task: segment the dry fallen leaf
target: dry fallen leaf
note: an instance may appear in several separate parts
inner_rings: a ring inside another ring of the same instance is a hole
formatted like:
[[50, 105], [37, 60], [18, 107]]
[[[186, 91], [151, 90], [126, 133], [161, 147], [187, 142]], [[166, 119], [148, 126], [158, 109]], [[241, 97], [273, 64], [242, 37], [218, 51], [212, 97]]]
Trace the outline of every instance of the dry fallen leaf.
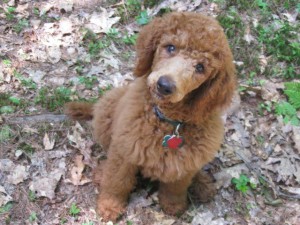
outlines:
[[135, 192], [130, 195], [130, 198], [129, 203], [127, 209], [127, 213], [130, 214], [134, 214], [135, 210], [139, 208], [144, 208], [149, 206], [153, 204], [153, 200], [150, 198], [148, 198], [148, 192], [144, 190], [143, 190], [139, 192]]
[[255, 40], [253, 36], [252, 36], [250, 32], [251, 32], [250, 26], [248, 24], [245, 30], [244, 40], [249, 44]]
[[111, 17], [114, 15], [114, 11], [112, 10], [108, 11], [104, 8], [100, 8], [102, 12], [100, 13], [94, 11], [90, 19], [89, 24], [86, 25], [86, 27], [93, 31], [95, 33], [106, 33], [110, 30], [112, 26], [120, 20], [120, 17]]
[[261, 55], [259, 56], [259, 60], [260, 70], [262, 74], [264, 72], [266, 67], [268, 64], [268, 63], [267, 59], [265, 55]]
[[60, 166], [60, 167], [55, 169], [45, 176], [33, 177], [33, 181], [29, 184], [29, 189], [35, 193], [37, 197], [46, 197], [52, 200], [55, 196], [55, 190], [59, 181], [61, 178], [65, 173], [65, 168], [64, 160], [62, 160]]
[[48, 56], [48, 60], [53, 64], [58, 63], [60, 61], [62, 53], [61, 52], [60, 48], [57, 46], [49, 46], [47, 49]]
[[73, 29], [73, 25], [71, 20], [67, 18], [63, 17], [63, 19], [62, 17], [59, 23], [60, 31], [63, 34], [68, 34], [72, 33]]
[[83, 162], [83, 155], [77, 155], [74, 160], [74, 165], [71, 170], [71, 177], [70, 179], [66, 179], [65, 182], [70, 183], [77, 186], [78, 185], [83, 185], [87, 183], [91, 182], [91, 179], [87, 178], [82, 174], [84, 170], [85, 166], [85, 165]]
[[31, 182], [29, 187], [31, 191], [33, 191], [36, 195], [38, 197], [46, 197], [50, 199], [53, 199], [55, 196], [55, 191], [57, 184], [58, 181], [56, 179], [49, 177], [45, 177], [41, 178], [38, 178], [35, 180]]
[[43, 78], [46, 74], [44, 71], [36, 70], [28, 69], [24, 72], [28, 73], [29, 77], [31, 77], [34, 82], [38, 84], [41, 83], [41, 82]]
[[60, 11], [64, 10], [66, 12], [71, 12], [73, 10], [74, 0], [63, 0], [65, 1], [58, 0], [57, 5], [57, 6], [60, 10]]
[[84, 130], [78, 122], [77, 121], [74, 127], [72, 127], [73, 133], [68, 133], [67, 137], [68, 137], [69, 140], [71, 145], [76, 148], [80, 150], [81, 153], [84, 157], [84, 163], [90, 165], [90, 167], [94, 168], [96, 166], [96, 162], [92, 159], [92, 155], [91, 157], [92, 152], [91, 148], [94, 143], [92, 140], [86, 137], [84, 139], [82, 136], [85, 132]]
[[0, 185], [0, 207], [1, 207], [13, 199], [12, 198], [10, 195], [8, 195], [4, 187]]
[[10, 159], [0, 159], [0, 171], [3, 172], [10, 172], [14, 169], [15, 165]]
[[267, 101], [276, 102], [280, 99], [280, 93], [278, 91], [279, 89], [283, 89], [284, 88], [284, 84], [282, 83], [275, 83], [271, 81], [267, 80], [264, 80], [262, 83], [261, 94], [263, 99]]
[[216, 218], [216, 217], [211, 211], [208, 211], [204, 212], [200, 212], [193, 218], [192, 225], [206, 224], [213, 225], [224, 225], [229, 223], [225, 221], [224, 218]]
[[55, 144], [55, 140], [54, 139], [52, 140], [51, 141], [47, 133], [46, 132], [43, 139], [44, 149], [47, 150], [51, 150], [53, 149]]
[[296, 161], [293, 159], [293, 155], [291, 155], [290, 158], [280, 157], [272, 158], [274, 157], [269, 157], [269, 158], [266, 162], [266, 164], [262, 164], [262, 166], [261, 167], [270, 171], [277, 174], [277, 182], [281, 181], [286, 182], [290, 182], [288, 181], [294, 177], [295, 177], [297, 182], [300, 183], [300, 164]]
[[156, 220], [157, 221], [152, 224], [155, 225], [172, 225], [175, 221], [174, 219], [166, 217], [166, 216], [163, 212], [159, 212], [153, 211], [153, 214]]
[[21, 165], [16, 165], [18, 166], [15, 166], [12, 172], [7, 178], [9, 183], [15, 184], [15, 185], [20, 183], [27, 179], [29, 175], [28, 170], [25, 166]]
[[104, 51], [100, 54], [102, 58], [101, 62], [102, 60], [105, 66], [110, 66], [116, 69], [119, 69], [119, 66], [120, 62], [116, 56], [112, 54], [107, 51]]
[[299, 155], [300, 153], [300, 127], [293, 126], [293, 135], [292, 137], [295, 144], [295, 147], [298, 152]]

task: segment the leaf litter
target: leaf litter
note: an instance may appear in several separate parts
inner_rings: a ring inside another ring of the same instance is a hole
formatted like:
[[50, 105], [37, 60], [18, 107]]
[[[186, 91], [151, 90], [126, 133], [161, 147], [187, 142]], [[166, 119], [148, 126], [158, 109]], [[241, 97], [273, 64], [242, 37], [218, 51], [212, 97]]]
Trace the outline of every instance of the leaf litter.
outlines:
[[[299, 197], [300, 169], [300, 132], [298, 127], [288, 126], [270, 113], [263, 111], [263, 118], [259, 115], [256, 106], [261, 100], [272, 103], [282, 100], [283, 83], [279, 80], [271, 79], [256, 85], [249, 85], [244, 79], [239, 83], [245, 90], [237, 94], [231, 109], [223, 116], [226, 123], [226, 132], [225, 141], [215, 160], [210, 167], [217, 180], [216, 185], [219, 191], [214, 200], [201, 205], [191, 202], [191, 207], [180, 219], [168, 216], [161, 212], [157, 202], [157, 190], [151, 191], [146, 188], [134, 191], [130, 198], [127, 214], [121, 219], [120, 224], [126, 224], [128, 220], [136, 224], [245, 224], [299, 224], [299, 205], [289, 197]], [[30, 4], [20, 0], [16, 10], [17, 19], [28, 19], [31, 26], [25, 28], [18, 36], [12, 30], [12, 25], [4, 21], [5, 15], [0, 10], [0, 56], [7, 56], [13, 63], [13, 67], [0, 65], [0, 93], [16, 90], [20, 96], [26, 96], [29, 101], [33, 101], [33, 90], [21, 86], [20, 78], [15, 77], [14, 72], [16, 68], [25, 79], [31, 79], [40, 88], [48, 85], [52, 88], [68, 85], [73, 82], [80, 98], [98, 97], [97, 88], [88, 90], [77, 77], [78, 61], [84, 65], [82, 71], [85, 78], [97, 77], [97, 87], [119, 86], [130, 82], [133, 78], [132, 73], [133, 57], [126, 61], [119, 56], [124, 51], [134, 52], [133, 48], [123, 49], [113, 44], [99, 54], [99, 58], [92, 58], [84, 45], [84, 34], [87, 28], [94, 32], [100, 40], [113, 27], [121, 27], [119, 15], [114, 7], [104, 7], [101, 3], [94, 1], [55, 1], [42, 2], [34, 1]], [[0, 160], [0, 208], [11, 202], [17, 202], [15, 208], [5, 215], [9, 215], [11, 220], [25, 224], [32, 208], [25, 210], [21, 206], [29, 197], [23, 193], [33, 192], [39, 201], [41, 224], [58, 224], [62, 218], [67, 218], [69, 224], [82, 224], [88, 221], [98, 224], [95, 210], [95, 193], [99, 191], [91, 181], [92, 170], [96, 165], [99, 158], [106, 157], [100, 146], [95, 146], [89, 129], [76, 122], [72, 124], [65, 123], [63, 119], [53, 120], [51, 115], [39, 117], [36, 115], [27, 126], [28, 120], [16, 118], [10, 129], [24, 136], [27, 144], [33, 146], [34, 150], [22, 150], [13, 140], [8, 146], [1, 143]], [[151, 17], [167, 6], [176, 11], [197, 11], [216, 16], [221, 10], [217, 4], [203, 1], [189, 1], [185, 2], [166, 0], [151, 9], [146, 10]], [[255, 197], [249, 193], [243, 196], [236, 192], [231, 184], [232, 177], [238, 178], [240, 174], [247, 174], [252, 182], [256, 183], [261, 190]], [[76, 202], [82, 211], [78, 218], [72, 218], [66, 214], [72, 202]], [[264, 71], [270, 59], [261, 53], [259, 60], [260, 71]], [[122, 28], [132, 35], [140, 29], [134, 22]], [[256, 41], [250, 30], [246, 28], [245, 41], [250, 44]], [[284, 15], [290, 23], [296, 23], [296, 13], [285, 13]], [[35, 6], [38, 10], [38, 16], [29, 17]], [[14, 6], [16, 2], [12, 1], [8, 4], [0, 3], [0, 7]], [[276, 198], [284, 195], [289, 196], [278, 203]], [[18, 202], [16, 197], [22, 195], [24, 200]], [[43, 109], [35, 107], [39, 113], [44, 113]], [[254, 17], [251, 23], [258, 23]], [[18, 215], [24, 215], [22, 220]], [[243, 61], [236, 64], [242, 65]], [[241, 202], [247, 202], [246, 206]]]

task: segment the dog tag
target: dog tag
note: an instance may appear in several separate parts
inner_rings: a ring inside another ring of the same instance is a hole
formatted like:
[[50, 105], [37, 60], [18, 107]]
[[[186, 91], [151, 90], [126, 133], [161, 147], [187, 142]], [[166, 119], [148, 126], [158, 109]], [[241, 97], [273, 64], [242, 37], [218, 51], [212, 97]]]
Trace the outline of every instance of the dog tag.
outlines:
[[170, 135], [166, 135], [163, 140], [162, 146], [165, 147], [167, 147], [171, 149], [177, 149], [181, 147], [183, 145], [184, 141], [183, 137], [182, 136]]
[[183, 145], [184, 141], [183, 137], [179, 135], [179, 129], [181, 125], [182, 124], [178, 124], [176, 127], [175, 131], [174, 131], [173, 135], [168, 135], [164, 136], [162, 144], [163, 147], [167, 147], [173, 149], [177, 149], [181, 147]]
[[175, 136], [174, 134], [174, 136], [168, 139], [167, 144], [169, 148], [174, 149], [180, 148], [183, 144], [183, 137], [181, 136]]

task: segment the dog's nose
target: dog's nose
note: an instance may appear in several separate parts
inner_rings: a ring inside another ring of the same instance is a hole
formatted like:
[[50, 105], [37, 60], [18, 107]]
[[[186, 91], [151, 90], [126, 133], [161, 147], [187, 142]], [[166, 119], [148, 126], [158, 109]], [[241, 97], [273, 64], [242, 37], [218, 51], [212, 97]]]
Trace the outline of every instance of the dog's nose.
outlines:
[[165, 95], [169, 95], [173, 93], [175, 91], [176, 87], [174, 83], [169, 77], [165, 76], [161, 76], [157, 82], [157, 89], [159, 93]]

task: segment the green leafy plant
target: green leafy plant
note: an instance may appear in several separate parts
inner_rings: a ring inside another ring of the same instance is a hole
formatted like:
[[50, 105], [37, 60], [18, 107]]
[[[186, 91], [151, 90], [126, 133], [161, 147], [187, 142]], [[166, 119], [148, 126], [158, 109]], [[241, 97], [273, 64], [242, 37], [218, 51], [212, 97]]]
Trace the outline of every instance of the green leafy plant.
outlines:
[[85, 77], [87, 76], [82, 76], [80, 77], [79, 78], [79, 83], [84, 84], [87, 89], [92, 89], [94, 85], [95, 85], [97, 81], [97, 77], [95, 76]]
[[286, 83], [285, 84], [285, 88], [284, 92], [288, 97], [288, 102], [282, 102], [276, 105], [275, 111], [277, 115], [279, 115], [283, 116], [283, 119], [284, 123], [289, 123], [289, 122], [293, 125], [298, 126], [300, 125], [300, 121], [297, 115], [297, 112], [300, 108], [300, 83], [298, 82], [288, 82]]
[[40, 15], [40, 11], [39, 8], [35, 7], [33, 8], [33, 12], [35, 16], [39, 16]]
[[299, 14], [300, 12], [300, 4], [299, 2], [296, 6], [296, 10]]
[[252, 72], [254, 71], [250, 72], [249, 76], [246, 82], [249, 86], [253, 86], [256, 85], [256, 84], [255, 80], [256, 72]]
[[0, 114], [10, 114], [14, 112], [15, 111], [15, 107], [8, 105], [6, 106], [4, 106], [0, 107]]
[[137, 23], [140, 25], [145, 25], [149, 23], [150, 19], [150, 18], [146, 10], [142, 11], [140, 13], [136, 18]]
[[18, 97], [10, 96], [9, 99], [13, 104], [18, 105], [22, 102], [21, 101]]
[[107, 31], [107, 36], [110, 38], [115, 39], [120, 35], [119, 31], [115, 28], [110, 28], [108, 32]]
[[80, 209], [77, 207], [75, 203], [72, 203], [70, 210], [69, 209], [69, 214], [74, 217], [78, 215], [80, 213]]
[[16, 10], [16, 8], [14, 7], [7, 7], [6, 10], [5, 15], [7, 20], [13, 20], [14, 18], [14, 13]]
[[[103, 49], [109, 46], [111, 42], [107, 36], [103, 36], [100, 40], [99, 36], [92, 31], [88, 29], [86, 29], [83, 31], [84, 35], [83, 40], [83, 44], [86, 48], [87, 47], [89, 53], [92, 57], [96, 57], [100, 52]], [[113, 36], [114, 31], [111, 30], [111, 31], [110, 35]]]
[[224, 13], [219, 15], [217, 18], [220, 23], [225, 30], [225, 32], [228, 38], [232, 39], [236, 37], [237, 35], [242, 37], [245, 31], [245, 26], [238, 12], [235, 7], [230, 7], [228, 12], [225, 15]]
[[54, 91], [47, 88], [42, 88], [40, 89], [38, 94], [35, 98], [35, 103], [38, 104], [42, 105], [42, 107], [46, 108], [50, 111], [54, 111], [59, 108], [63, 106], [66, 102], [70, 101], [70, 97], [73, 93], [72, 92], [69, 88], [63, 87], [59, 87], [54, 90]]
[[265, 110], [266, 111], [270, 113], [272, 110], [272, 103], [268, 101], [269, 102], [260, 103], [258, 109], [260, 115], [264, 114]]
[[37, 87], [36, 83], [30, 78], [27, 78], [25, 77], [21, 74], [15, 70], [14, 73], [13, 73], [16, 78], [20, 81], [23, 86], [28, 88], [29, 89], [35, 90]]
[[37, 216], [36, 212], [32, 212], [29, 217], [29, 220], [31, 223], [37, 221]]
[[256, 0], [256, 3], [259, 8], [263, 10], [267, 10], [268, 5], [265, 1], [261, 0]]
[[33, 155], [34, 151], [35, 153], [35, 147], [34, 149], [31, 145], [24, 142], [23, 142], [19, 144], [18, 149], [22, 150], [24, 153], [30, 156]]
[[128, 34], [123, 38], [123, 42], [126, 44], [130, 45], [134, 45], [136, 43], [137, 35], [136, 34], [128, 35]]
[[12, 208], [13, 206], [13, 202], [9, 202], [4, 205], [0, 207], [0, 215], [4, 213], [5, 213], [9, 212]]
[[93, 56], [95, 56], [99, 54], [100, 50], [105, 48], [106, 47], [108, 46], [102, 41], [100, 40], [96, 40], [98, 41], [93, 41], [89, 43], [88, 48], [88, 52]]
[[86, 222], [81, 224], [84, 225], [94, 225], [94, 223], [89, 221]]
[[113, 88], [111, 87], [113, 86], [109, 85], [103, 88], [99, 88], [98, 91], [99, 95], [102, 96], [106, 93], [106, 91], [110, 90]]
[[250, 180], [246, 175], [242, 174], [241, 173], [239, 178], [232, 178], [231, 183], [235, 185], [235, 187], [237, 190], [243, 192], [241, 193], [246, 193], [250, 188], [255, 189], [256, 187], [256, 185], [250, 182]]
[[28, 194], [29, 199], [32, 203], [33, 202], [36, 200], [36, 195], [34, 191], [30, 190]]
[[126, 0], [125, 2], [128, 12], [130, 15], [131, 16], [135, 14], [139, 11], [141, 10], [141, 2], [138, 0]]
[[66, 218], [62, 218], [61, 220], [60, 218], [60, 224], [64, 224], [67, 223], [68, 220]]
[[8, 140], [10, 139], [12, 135], [12, 131], [10, 127], [7, 125], [5, 125], [1, 127], [0, 130], [0, 142], [3, 143], [3, 142]]
[[288, 97], [289, 101], [297, 110], [300, 109], [300, 82], [286, 82], [285, 84], [285, 88], [284, 92]]
[[295, 71], [295, 67], [300, 64], [300, 44], [297, 42], [298, 38], [298, 27], [292, 26], [289, 22], [280, 20], [276, 20], [270, 25], [265, 26], [261, 24], [257, 25], [258, 36], [258, 40], [261, 44], [265, 45], [266, 53], [271, 56], [276, 58], [277, 60], [282, 61], [290, 64], [287, 66], [286, 70], [283, 74], [285, 78], [292, 78], [299, 77], [299, 73], [298, 76]]
[[17, 24], [13, 26], [13, 28], [16, 33], [20, 33], [24, 28], [29, 27], [29, 23], [28, 20], [24, 19], [20, 19], [22, 20], [19, 20]]
[[5, 60], [2, 60], [2, 62], [5, 66], [10, 67], [12, 64], [11, 60], [7, 59], [3, 59]]

